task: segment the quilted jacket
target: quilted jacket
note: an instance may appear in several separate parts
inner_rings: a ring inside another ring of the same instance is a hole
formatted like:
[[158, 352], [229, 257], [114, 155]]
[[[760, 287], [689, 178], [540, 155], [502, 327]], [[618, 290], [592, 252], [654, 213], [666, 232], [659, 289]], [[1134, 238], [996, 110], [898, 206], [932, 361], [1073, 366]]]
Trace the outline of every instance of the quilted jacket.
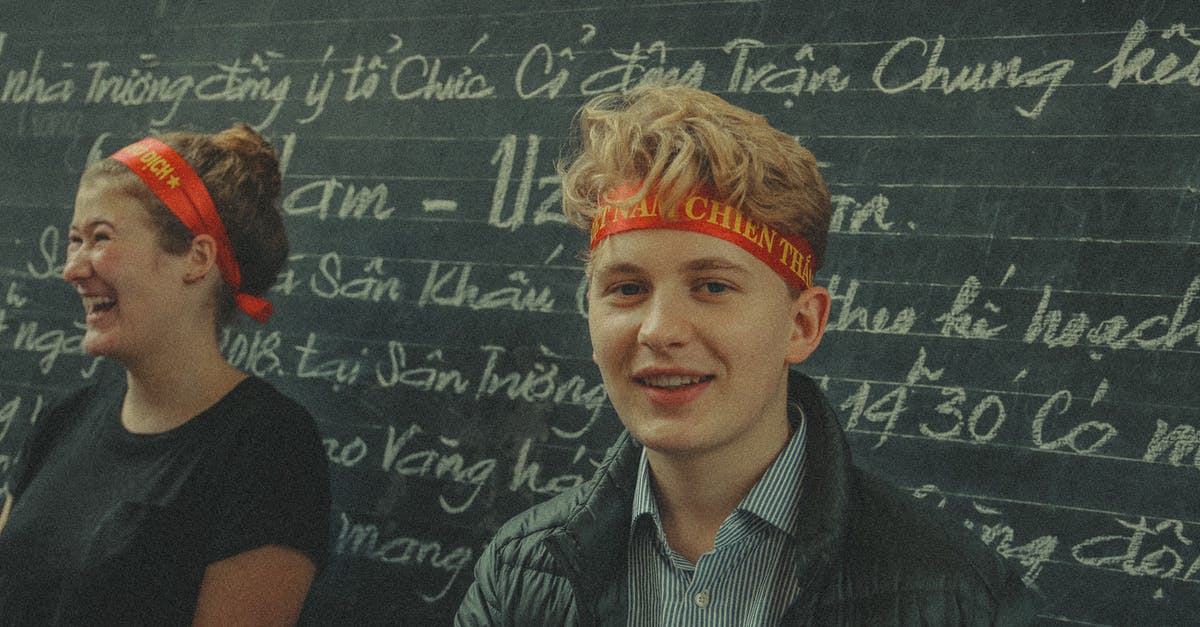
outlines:
[[[995, 552], [921, 503], [853, 466], [845, 436], [826, 398], [812, 380], [793, 371], [789, 381], [789, 397], [803, 408], [807, 426], [806, 470], [795, 564], [802, 590], [782, 621], [786, 625], [1023, 625], [1033, 622], [1033, 595]], [[475, 578], [455, 617], [455, 625], [549, 625], [616, 626], [625, 624], [627, 607], [626, 549], [640, 447], [626, 432], [621, 435], [591, 480], [526, 511], [504, 524], [476, 563]]]

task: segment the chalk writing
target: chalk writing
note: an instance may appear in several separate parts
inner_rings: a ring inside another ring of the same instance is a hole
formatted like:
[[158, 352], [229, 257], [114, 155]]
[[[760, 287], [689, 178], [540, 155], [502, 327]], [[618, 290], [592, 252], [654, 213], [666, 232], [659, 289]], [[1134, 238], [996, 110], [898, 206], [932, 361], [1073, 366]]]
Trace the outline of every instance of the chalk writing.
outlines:
[[858, 279], [850, 279], [845, 291], [841, 291], [843, 277], [839, 274], [832, 274], [829, 279], [827, 287], [831, 300], [831, 311], [827, 328], [827, 332], [855, 331], [876, 334], [905, 334], [912, 330], [919, 317], [914, 308], [910, 306], [903, 307], [893, 315], [885, 305], [875, 309], [873, 313], [864, 306], [856, 306], [854, 302], [860, 286]]
[[[889, 199], [882, 194], [877, 194], [864, 203], [858, 201], [849, 195], [841, 194], [835, 194], [830, 197], [833, 212], [829, 226], [830, 233], [859, 233], [871, 228], [875, 229], [881, 232], [891, 232], [895, 222], [887, 220], [887, 213], [890, 203]], [[845, 223], [849, 214], [849, 224]], [[914, 226], [910, 222], [910, 230]]]
[[581, 81], [578, 92], [582, 95], [588, 96], [612, 92], [624, 92], [643, 81], [651, 81], [665, 78], [676, 79], [685, 84], [697, 86], [702, 82], [706, 67], [699, 61], [694, 61], [686, 71], [677, 66], [667, 67], [668, 45], [662, 40], [658, 40], [643, 48], [641, 41], [633, 43], [628, 52], [620, 52], [615, 49], [610, 49], [610, 54], [618, 60], [616, 64], [592, 73]]
[[926, 366], [927, 356], [926, 350], [923, 346], [918, 349], [918, 354], [903, 383], [878, 396], [872, 394], [872, 383], [863, 381], [854, 393], [839, 405], [839, 409], [846, 411], [846, 430], [854, 430], [864, 418], [870, 423], [878, 423], [882, 425], [878, 440], [874, 447], [877, 448], [886, 443], [889, 437], [896, 429], [899, 418], [909, 409], [906, 402], [915, 385], [926, 381], [933, 382], [940, 380], [945, 370], [941, 368], [935, 370]]
[[405, 285], [399, 278], [385, 274], [383, 259], [378, 257], [368, 259], [360, 271], [363, 276], [351, 279], [343, 278], [343, 263], [341, 255], [336, 252], [330, 252], [321, 256], [318, 265], [318, 272], [310, 277], [309, 286], [312, 294], [325, 299], [342, 299], [373, 302], [397, 302], [403, 297]]
[[401, 433], [389, 425], [381, 463], [382, 469], [403, 476], [438, 479], [465, 486], [470, 490], [461, 502], [453, 503], [444, 495], [439, 496], [438, 504], [448, 514], [461, 514], [472, 506], [481, 490], [491, 477], [497, 465], [496, 459], [482, 459], [469, 464], [458, 450], [460, 440], [439, 436], [435, 447], [414, 451], [407, 447], [415, 436], [425, 431], [417, 425], [411, 425]]
[[[358, 358], [336, 357], [328, 358], [322, 357], [323, 350], [316, 348], [317, 337], [315, 333], [309, 332], [304, 345], [297, 345], [293, 347], [299, 354], [299, 359], [295, 371], [295, 376], [300, 379], [318, 379], [332, 382], [334, 390], [338, 390], [345, 386], [351, 386], [358, 382], [359, 378], [363, 371], [363, 361]], [[366, 357], [368, 350], [363, 347], [361, 357]]]
[[[529, 49], [523, 57], [515, 72], [514, 85], [517, 95], [524, 100], [540, 97], [552, 99], [558, 95], [570, 77], [570, 70], [560, 67], [556, 70], [556, 63], [559, 59], [574, 60], [574, 53], [570, 47], [563, 48], [556, 52], [547, 43], [538, 43]], [[538, 69], [540, 63], [540, 76], [536, 76]]]
[[[771, 62], [756, 67], [749, 64], [752, 50], [764, 48], [764, 42], [748, 38], [739, 38], [725, 43], [721, 48], [725, 53], [736, 55], [728, 86], [730, 92], [749, 93], [757, 87], [768, 93], [789, 95], [797, 97], [805, 93], [814, 94], [823, 89], [833, 92], [841, 92], [849, 86], [850, 76], [842, 76], [842, 69], [835, 65], [831, 65], [819, 70], [804, 66], [805, 62], [815, 62], [815, 48], [811, 45], [802, 45], [791, 58], [800, 66], [784, 69]], [[786, 99], [783, 106], [791, 108], [794, 104], [794, 100]]]
[[[949, 421], [941, 421], [940, 429], [933, 427], [930, 422], [922, 420], [919, 425], [919, 431], [926, 436], [940, 440], [960, 440], [980, 444], [992, 441], [997, 435], [1007, 417], [1005, 405], [997, 394], [987, 394], [977, 401], [968, 404], [968, 391], [960, 386], [940, 387], [940, 393], [945, 400], [933, 408], [936, 413], [949, 417]], [[971, 406], [969, 414], [963, 413], [967, 406]], [[964, 425], [967, 429], [967, 437], [963, 436]]]
[[[26, 409], [22, 408], [26, 403], [23, 397], [19, 395], [14, 396], [5, 402], [0, 397], [0, 443], [2, 443], [9, 434], [12, 426], [18, 419], [18, 415], [24, 412], [28, 417], [23, 421], [27, 424], [34, 424], [40, 415], [46, 403], [42, 394], [36, 394], [33, 399], [31, 408]], [[0, 472], [7, 473], [13, 459], [11, 455], [0, 454]], [[8, 482], [5, 481], [2, 492], [8, 494]]]
[[[1042, 296], [1026, 328], [1023, 339], [1027, 343], [1040, 343], [1049, 347], [1071, 347], [1079, 345], [1089, 347], [1092, 359], [1099, 359], [1103, 354], [1094, 349], [1105, 348], [1115, 350], [1133, 347], [1149, 350], [1173, 349], [1190, 335], [1196, 345], [1200, 347], [1200, 314], [1195, 321], [1183, 324], [1192, 315], [1191, 307], [1200, 296], [1200, 276], [1196, 276], [1188, 285], [1172, 313], [1150, 316], [1133, 324], [1124, 314], [1114, 315], [1095, 324], [1086, 312], [1065, 313], [1061, 310], [1049, 308], [1054, 291], [1051, 286], [1044, 286]], [[1145, 337], [1153, 332], [1153, 337]]]
[[1187, 25], [1179, 22], [1162, 33], [1162, 41], [1182, 42], [1192, 48], [1187, 54], [1193, 54], [1191, 61], [1182, 67], [1178, 66], [1182, 58], [1174, 52], [1169, 52], [1158, 60], [1148, 76], [1143, 75], [1158, 54], [1157, 48], [1146, 46], [1139, 49], [1150, 31], [1144, 20], [1138, 19], [1129, 30], [1117, 53], [1111, 60], [1094, 70], [1098, 74], [1110, 69], [1109, 87], [1116, 88], [1129, 79], [1137, 85], [1166, 85], [1184, 81], [1193, 87], [1200, 86], [1200, 32], [1194, 36], [1189, 34]]
[[[573, 430], [568, 430], [555, 425], [550, 428], [560, 438], [575, 439], [587, 432], [597, 419], [607, 397], [602, 384], [589, 385], [585, 378], [575, 375], [567, 378], [561, 373], [558, 364], [540, 360], [534, 361], [528, 369], [523, 371], [506, 371], [499, 360], [508, 351], [502, 346], [482, 346], [482, 350], [487, 354], [487, 361], [474, 396], [479, 399], [502, 395], [511, 400], [521, 399], [530, 402], [552, 402], [557, 405], [576, 406], [589, 410], [587, 421]], [[543, 347], [542, 353], [550, 357], [555, 357]]]
[[1177, 466], [1187, 465], [1189, 455], [1193, 466], [1200, 470], [1200, 431], [1188, 424], [1178, 424], [1173, 427], [1167, 422], [1161, 419], [1157, 419], [1155, 432], [1147, 446], [1143, 459], [1149, 462], [1157, 461], [1165, 457], [1170, 464]]
[[1071, 555], [1081, 564], [1100, 567], [1116, 568], [1125, 573], [1136, 577], [1176, 578], [1195, 581], [1200, 569], [1200, 557], [1191, 557], [1198, 552], [1194, 540], [1184, 535], [1184, 523], [1176, 519], [1165, 519], [1153, 524], [1144, 515], [1134, 520], [1112, 519], [1120, 526], [1128, 530], [1128, 534], [1110, 534], [1093, 537], [1078, 543], [1071, 548]]
[[[341, 182], [336, 176], [310, 182], [297, 187], [288, 193], [283, 199], [282, 206], [285, 215], [294, 216], [314, 215], [320, 220], [325, 220], [331, 216], [341, 220], [362, 220], [366, 218], [378, 221], [386, 220], [393, 215], [396, 207], [389, 205], [389, 190], [386, 184], [380, 183], [372, 186]], [[340, 196], [340, 202], [335, 201]]]
[[501, 141], [490, 162], [498, 168], [488, 219], [488, 225], [514, 231], [525, 224], [534, 184], [539, 192], [547, 190], [533, 215], [533, 224], [538, 225], [546, 223], [566, 223], [566, 218], [561, 212], [557, 211], [561, 194], [558, 184], [560, 180], [557, 175], [536, 176], [541, 139], [536, 135], [528, 135], [521, 175], [511, 209], [506, 209], [509, 186], [515, 164], [518, 142], [517, 135], [507, 135]]
[[[1003, 557], [1015, 560], [1025, 568], [1022, 578], [1027, 585], [1033, 585], [1041, 573], [1045, 564], [1050, 561], [1059, 545], [1059, 538], [1052, 535], [1043, 535], [1018, 545], [1016, 529], [1002, 520], [991, 524], [968, 519], [963, 524], [969, 529], [976, 530], [983, 541]], [[971, 502], [974, 509], [979, 515], [1000, 517], [1004, 514], [1001, 510], [976, 502]]]
[[[277, 79], [272, 78], [268, 61], [284, 58], [284, 54], [270, 50], [260, 53], [252, 53], [247, 66], [243, 66], [241, 57], [236, 58], [230, 63], [219, 63], [215, 66], [220, 71], [195, 81], [194, 95], [200, 101], [243, 102], [269, 102], [271, 106], [265, 117], [253, 126], [262, 129], [270, 126], [287, 100], [292, 78], [286, 75]], [[160, 123], [167, 124], [171, 118], [165, 118]]]
[[22, 288], [20, 282], [12, 281], [7, 287], [3, 301], [4, 305], [16, 308], [24, 307], [28, 302], [28, 298], [22, 294]]
[[[75, 80], [68, 78], [47, 80], [41, 73], [45, 51], [38, 48], [30, 67], [8, 71], [3, 87], [0, 91], [0, 103], [25, 104], [48, 104], [69, 102], [76, 89]], [[2, 55], [6, 35], [0, 32], [0, 55]]]
[[283, 361], [279, 354], [282, 338], [279, 331], [265, 332], [257, 329], [253, 333], [235, 332], [227, 328], [222, 331], [219, 348], [222, 354], [233, 366], [260, 377], [284, 374]]
[[367, 457], [369, 449], [365, 441], [360, 436], [356, 436], [350, 441], [345, 443], [339, 442], [336, 438], [326, 437], [322, 441], [326, 451], [326, 456], [331, 464], [349, 468], [356, 466]]
[[376, 383], [385, 388], [402, 385], [428, 392], [449, 392], [455, 395], [461, 395], [470, 388], [470, 383], [462, 371], [455, 368], [442, 368], [445, 358], [443, 349], [435, 349], [426, 354], [423, 359], [424, 366], [410, 367], [408, 353], [403, 342], [392, 340], [388, 342], [386, 362], [378, 362], [375, 366]]
[[82, 326], [78, 325], [72, 330], [51, 328], [47, 330], [35, 320], [19, 322], [11, 346], [13, 350], [41, 355], [38, 362], [40, 372], [44, 375], [50, 373], [61, 355], [82, 355]]
[[[1050, 395], [1038, 410], [1031, 424], [1032, 441], [1037, 448], [1045, 450], [1068, 449], [1074, 453], [1087, 454], [1098, 452], [1118, 435], [1118, 431], [1112, 424], [1096, 420], [1088, 420], [1071, 427], [1062, 435], [1047, 441], [1046, 424], [1051, 419], [1067, 415], [1071, 410], [1074, 403], [1074, 396], [1069, 390], [1061, 389]], [[1098, 385], [1090, 403], [1091, 408], [1097, 405], [1103, 400], [1108, 388], [1108, 383], [1105, 379]], [[1056, 425], [1053, 433], [1061, 433], [1062, 429]]]
[[[529, 460], [529, 456], [532, 440], [526, 439], [519, 450], [516, 464], [508, 487], [510, 491], [527, 490], [535, 494], [552, 495], [560, 493], [575, 487], [590, 477], [597, 460], [591, 460], [592, 466], [588, 468], [586, 473], [567, 473], [542, 479], [543, 466], [537, 462]], [[572, 463], [578, 463], [587, 449], [580, 446]]]
[[403, 567], [421, 567], [450, 575], [441, 588], [430, 592], [422, 592], [418, 595], [424, 602], [432, 604], [445, 597], [461, 574], [474, 563], [474, 550], [465, 546], [447, 546], [436, 540], [425, 540], [404, 536], [383, 537], [378, 525], [354, 522], [344, 511], [338, 515], [339, 522], [333, 548], [335, 554], [359, 557], [368, 560]]
[[[980, 279], [973, 275], [964, 280], [949, 311], [934, 318], [934, 322], [941, 322], [942, 326], [939, 332], [942, 336], [981, 339], [990, 339], [999, 335], [1009, 325], [1005, 324], [996, 325], [982, 315], [972, 314], [970, 311], [981, 294], [982, 286]], [[989, 300], [982, 305], [985, 310], [992, 313], [998, 313], [1001, 309]]]
[[472, 263], [448, 263], [432, 261], [417, 303], [420, 308], [430, 305], [478, 310], [499, 309], [547, 313], [554, 310], [555, 299], [549, 287], [533, 285], [526, 271], [518, 270], [508, 273], [505, 278], [509, 285], [486, 291], [471, 280], [476, 265]]
[[[1023, 61], [1020, 56], [1013, 56], [1006, 61], [988, 61], [965, 65], [956, 72], [941, 64], [941, 57], [947, 41], [939, 34], [930, 52], [928, 40], [917, 37], [908, 37], [897, 42], [881, 59], [875, 68], [872, 76], [876, 89], [885, 94], [896, 94], [915, 89], [925, 92], [936, 90], [947, 96], [956, 92], [990, 90], [1003, 86], [1011, 88], [1045, 86], [1044, 92], [1030, 108], [1013, 107], [1019, 114], [1027, 118], [1034, 119], [1040, 116], [1051, 96], [1074, 66], [1075, 62], [1070, 59], [1054, 60], [1029, 71], [1021, 72]], [[916, 50], [919, 45], [919, 57], [929, 57], [924, 71], [911, 79], [911, 73], [893, 72], [893, 63]]]
[[38, 254], [40, 258], [36, 262], [32, 261], [26, 264], [26, 270], [33, 279], [49, 279], [61, 277], [65, 256], [61, 251], [61, 244], [63, 240], [60, 230], [54, 226], [48, 226], [43, 229], [38, 241]]
[[[440, 57], [416, 53], [396, 61], [390, 77], [389, 86], [392, 97], [401, 101], [417, 99], [437, 101], [488, 98], [494, 94], [495, 88], [484, 75], [470, 65], [464, 65], [456, 72], [452, 70], [443, 74], [443, 63]], [[377, 57], [373, 57], [367, 69], [384, 70], [387, 66]], [[389, 52], [397, 52], [403, 43], [395, 45]], [[356, 63], [356, 67], [362, 63], [360, 58]]]
[[304, 105], [313, 110], [308, 116], [297, 120], [299, 124], [308, 124], [320, 117], [325, 110], [335, 76], [335, 71], [326, 68], [335, 51], [335, 46], [329, 45], [323, 54], [319, 69], [313, 73], [304, 96]]
[[184, 98], [190, 95], [196, 84], [195, 78], [190, 75], [173, 76], [165, 74], [159, 74], [147, 69], [129, 68], [118, 74], [113, 73], [113, 62], [105, 60], [98, 60], [85, 65], [92, 73], [84, 98], [84, 103], [91, 104], [104, 102], [126, 106], [138, 106], [148, 104], [167, 104], [167, 109], [160, 117], [151, 119], [151, 124], [156, 126], [170, 123], [175, 117]]

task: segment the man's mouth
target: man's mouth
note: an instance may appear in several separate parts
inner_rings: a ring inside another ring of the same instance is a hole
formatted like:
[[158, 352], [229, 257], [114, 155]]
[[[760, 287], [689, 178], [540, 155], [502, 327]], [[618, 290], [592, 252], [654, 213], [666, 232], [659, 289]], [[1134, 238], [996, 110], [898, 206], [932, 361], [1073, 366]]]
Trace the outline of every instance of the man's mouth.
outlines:
[[692, 385], [709, 381], [715, 378], [711, 375], [655, 375], [634, 378], [639, 384], [661, 389], [670, 390], [677, 390]]
[[117, 302], [115, 298], [102, 296], [86, 296], [82, 298], [85, 310], [88, 314], [101, 313], [110, 310], [115, 306]]

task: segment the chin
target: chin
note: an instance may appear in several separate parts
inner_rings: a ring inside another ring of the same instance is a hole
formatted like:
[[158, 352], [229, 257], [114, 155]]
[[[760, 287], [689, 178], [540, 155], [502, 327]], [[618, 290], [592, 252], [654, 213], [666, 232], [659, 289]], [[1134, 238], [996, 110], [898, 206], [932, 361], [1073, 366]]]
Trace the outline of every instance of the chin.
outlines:
[[89, 337], [86, 333], [81, 342], [80, 346], [83, 353], [89, 356], [96, 357], [106, 357], [111, 358], [114, 356], [113, 349], [113, 345], [104, 338]]
[[683, 425], [665, 425], [658, 427], [643, 425], [625, 425], [633, 437], [648, 449], [661, 453], [669, 453], [676, 454], [690, 452], [699, 448], [699, 444]]

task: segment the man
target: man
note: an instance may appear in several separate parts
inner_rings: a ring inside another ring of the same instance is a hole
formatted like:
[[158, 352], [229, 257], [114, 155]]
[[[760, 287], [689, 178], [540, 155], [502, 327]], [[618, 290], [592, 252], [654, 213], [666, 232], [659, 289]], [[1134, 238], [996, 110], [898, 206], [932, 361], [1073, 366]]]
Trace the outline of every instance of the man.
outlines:
[[589, 322], [594, 358], [625, 431], [591, 481], [521, 514], [502, 527], [476, 565], [476, 577], [455, 619], [458, 625], [1026, 624], [1033, 617], [1025, 587], [997, 555], [956, 527], [931, 518], [910, 499], [852, 467], [840, 425], [815, 382], [789, 369], [809, 357], [823, 338], [831, 295], [812, 280], [823, 259], [830, 216], [830, 197], [812, 155], [760, 117], [696, 89], [660, 84], [595, 99], [580, 111], [580, 151], [563, 174], [564, 212], [592, 235], [587, 263]]

